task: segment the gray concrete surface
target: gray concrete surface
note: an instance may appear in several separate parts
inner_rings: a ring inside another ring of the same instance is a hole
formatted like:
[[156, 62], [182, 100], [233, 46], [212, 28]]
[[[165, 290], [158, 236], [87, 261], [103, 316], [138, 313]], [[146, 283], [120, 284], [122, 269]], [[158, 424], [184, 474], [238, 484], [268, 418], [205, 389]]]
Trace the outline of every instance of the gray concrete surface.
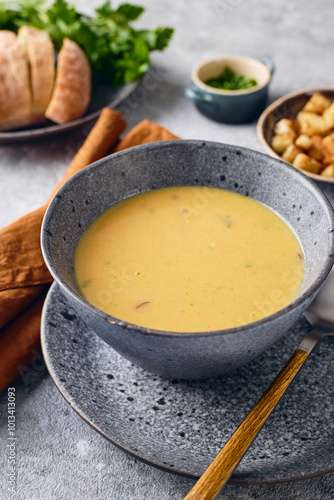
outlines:
[[[177, 29], [173, 40], [166, 52], [153, 54], [153, 67], [156, 83], [148, 88], [143, 86], [120, 107], [128, 122], [128, 129], [146, 117], [157, 122], [184, 138], [206, 139], [241, 145], [263, 151], [256, 135], [255, 123], [237, 126], [230, 126], [213, 122], [202, 116], [184, 96], [184, 88], [189, 84], [191, 68], [197, 63], [212, 57], [227, 54], [239, 54], [257, 57], [270, 56], [277, 68], [270, 88], [270, 100], [297, 89], [319, 86], [333, 86], [333, 60], [334, 32], [332, 27], [333, 7], [331, 0], [301, 2], [284, 0], [275, 3], [258, 0], [180, 0], [176, 2], [145, 0], [138, 2], [147, 8], [139, 24], [143, 26], [169, 25]], [[38, 360], [28, 374], [21, 377], [14, 385], [16, 389], [16, 489], [12, 493], [6, 472], [9, 451], [6, 445], [8, 434], [7, 405], [7, 391], [0, 398], [0, 498], [24, 500], [106, 500], [166, 500], [183, 498], [195, 482], [158, 470], [136, 460], [112, 445], [99, 435], [72, 410], [55, 387], [42, 362]], [[0, 144], [0, 225], [2, 226], [42, 204], [87, 134], [89, 127], [47, 140], [30, 143]], [[329, 500], [334, 498], [334, 473], [297, 482], [273, 485], [227, 486], [218, 498], [233, 500], [250, 499], [289, 500]], [[89, 13], [100, 1], [77, 0], [76, 6]], [[334, 188], [326, 188], [326, 192], [332, 200]]]

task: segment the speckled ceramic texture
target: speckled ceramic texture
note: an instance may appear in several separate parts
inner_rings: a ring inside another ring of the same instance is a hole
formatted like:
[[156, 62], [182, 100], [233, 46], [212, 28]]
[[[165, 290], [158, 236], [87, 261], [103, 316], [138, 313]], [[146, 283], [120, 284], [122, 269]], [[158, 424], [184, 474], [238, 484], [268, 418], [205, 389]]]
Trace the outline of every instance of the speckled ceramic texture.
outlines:
[[[57, 285], [53, 285], [45, 303], [42, 322], [42, 347], [47, 367], [57, 387], [73, 409], [96, 430], [119, 447], [140, 459], [171, 472], [192, 476], [200, 476], [288, 359], [309, 329], [306, 320], [300, 319], [289, 332], [287, 337], [246, 366], [221, 378], [202, 381], [170, 381], [158, 376], [153, 376], [125, 359], [112, 350], [82, 321], [61, 292]], [[334, 469], [334, 442], [333, 373], [334, 357], [333, 338], [320, 341], [233, 474], [232, 481], [246, 484], [298, 480]]]
[[[170, 378], [191, 379], [214, 377], [230, 371], [250, 361], [272, 345], [295, 323], [314, 296], [333, 265], [333, 209], [322, 193], [308, 178], [285, 163], [254, 151], [224, 144], [196, 141], [167, 141], [137, 147], [110, 156], [94, 164], [75, 175], [57, 193], [46, 212], [42, 229], [42, 247], [45, 260], [53, 276], [78, 314], [107, 343], [125, 357], [148, 371]], [[73, 255], [79, 239], [88, 225], [107, 208], [123, 199], [140, 192], [172, 185], [204, 185], [221, 187], [249, 196], [271, 207], [288, 221], [298, 235], [304, 250], [306, 262], [306, 273], [302, 289], [294, 302], [279, 312], [249, 325], [228, 330], [192, 333], [162, 332], [132, 325], [110, 316], [87, 303], [78, 293], [73, 271]]]

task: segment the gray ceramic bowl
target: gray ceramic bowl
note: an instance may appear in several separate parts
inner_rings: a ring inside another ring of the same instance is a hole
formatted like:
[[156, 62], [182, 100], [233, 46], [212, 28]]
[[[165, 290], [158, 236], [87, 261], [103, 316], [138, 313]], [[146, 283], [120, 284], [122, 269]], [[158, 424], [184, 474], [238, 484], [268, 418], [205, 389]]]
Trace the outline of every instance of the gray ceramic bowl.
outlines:
[[[51, 273], [75, 311], [108, 344], [126, 358], [147, 370], [169, 378], [182, 379], [193, 379], [217, 376], [230, 371], [252, 360], [279, 339], [301, 315], [318, 290], [332, 267], [334, 254], [334, 219], [332, 207], [318, 187], [303, 174], [286, 163], [257, 152], [239, 147], [210, 142], [177, 140], [143, 145], [109, 156], [84, 169], [69, 180], [57, 193], [47, 209], [42, 228], [42, 249], [45, 260]], [[298, 234], [305, 253], [306, 263], [306, 275], [301, 291], [293, 303], [276, 313], [259, 321], [240, 327], [226, 330], [194, 333], [172, 333], [148, 329], [124, 322], [101, 311], [86, 302], [78, 292], [73, 273], [73, 255], [79, 239], [89, 224], [108, 207], [134, 194], [172, 185], [204, 185], [221, 187], [250, 196], [271, 207], [288, 221]]]
[[[207, 61], [196, 66], [193, 70], [191, 76], [191, 86], [185, 90], [185, 95], [194, 102], [198, 110], [206, 116], [216, 121], [225, 123], [234, 124], [246, 123], [258, 118], [267, 103], [268, 89], [274, 70], [274, 63], [268, 58], [257, 59], [241, 56], [226, 56]], [[253, 78], [257, 81], [257, 85], [247, 89], [237, 90], [224, 90], [212, 87], [206, 84], [209, 79], [219, 77], [222, 73], [225, 67], [229, 67], [237, 74]]]

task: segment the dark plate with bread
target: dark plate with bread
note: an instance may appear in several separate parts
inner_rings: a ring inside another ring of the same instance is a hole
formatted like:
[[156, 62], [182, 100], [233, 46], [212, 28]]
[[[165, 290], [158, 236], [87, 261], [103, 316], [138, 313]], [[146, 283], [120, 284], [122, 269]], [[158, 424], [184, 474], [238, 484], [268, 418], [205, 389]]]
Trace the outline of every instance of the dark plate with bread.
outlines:
[[79, 46], [71, 40], [66, 38], [56, 58], [53, 45], [47, 33], [36, 28], [24, 26], [19, 30], [17, 35], [10, 31], [0, 30], [0, 142], [8, 142], [41, 138], [69, 131], [89, 123], [97, 119], [103, 107], [117, 107], [137, 86], [140, 81], [134, 81], [119, 87], [112, 87], [109, 83], [105, 83], [92, 73], [87, 57]]

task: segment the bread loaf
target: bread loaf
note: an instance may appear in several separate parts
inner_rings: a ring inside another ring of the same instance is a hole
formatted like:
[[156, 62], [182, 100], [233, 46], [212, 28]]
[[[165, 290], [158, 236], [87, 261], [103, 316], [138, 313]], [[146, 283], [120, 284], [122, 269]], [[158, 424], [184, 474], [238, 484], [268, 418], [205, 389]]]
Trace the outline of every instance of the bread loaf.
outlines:
[[46, 117], [55, 122], [61, 124], [76, 119], [83, 115], [87, 108], [91, 98], [91, 69], [89, 63], [85, 54], [79, 46], [72, 40], [65, 38], [58, 56], [56, 80], [52, 97], [45, 114]]
[[32, 103], [31, 118], [30, 123], [39, 123], [45, 121], [45, 111], [50, 101], [54, 84], [55, 74], [55, 65], [54, 46], [49, 36], [46, 32], [36, 28], [28, 26], [24, 26], [19, 29], [18, 35], [18, 39], [24, 49], [25, 54], [28, 60], [30, 69], [30, 82]]
[[12, 31], [2, 30], [0, 32], [0, 130], [6, 130], [25, 126], [30, 123], [32, 102], [31, 98], [29, 70], [28, 61], [22, 48], [16, 36]]
[[80, 117], [85, 113], [91, 98], [91, 69], [87, 57], [80, 47], [73, 40], [65, 39], [58, 55], [57, 68], [55, 64], [54, 46], [47, 32], [29, 26], [20, 27], [17, 37], [14, 32], [0, 29], [0, 130], [16, 129], [43, 122], [47, 118], [59, 124], [65, 123]]

